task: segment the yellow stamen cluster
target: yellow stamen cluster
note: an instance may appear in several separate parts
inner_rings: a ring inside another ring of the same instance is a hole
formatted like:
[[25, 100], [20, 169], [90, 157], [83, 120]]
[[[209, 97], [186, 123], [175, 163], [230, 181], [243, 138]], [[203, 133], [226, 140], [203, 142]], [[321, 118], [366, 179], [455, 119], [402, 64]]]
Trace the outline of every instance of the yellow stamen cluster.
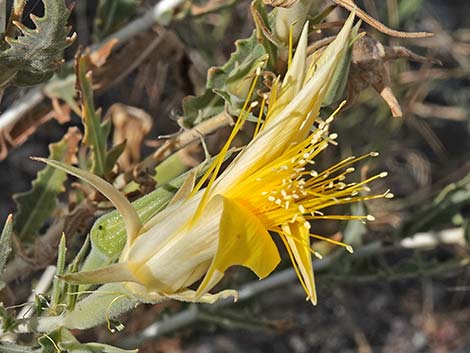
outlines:
[[[281, 156], [242, 182], [233, 189], [229, 196], [237, 199], [252, 210], [254, 214], [262, 220], [266, 228], [281, 235], [285, 234], [281, 229], [284, 224], [299, 223], [310, 232], [311, 226], [309, 221], [322, 219], [371, 221], [375, 218], [371, 215], [354, 216], [350, 215], [326, 215], [321, 211], [332, 206], [385, 197], [389, 198], [394, 196], [388, 191], [383, 194], [367, 196], [360, 194], [371, 190], [365, 185], [376, 179], [385, 177], [388, 173], [384, 172], [358, 183], [346, 183], [347, 175], [354, 172], [355, 168], [351, 166], [365, 158], [378, 156], [378, 152], [372, 152], [359, 157], [350, 157], [320, 172], [315, 171], [312, 167], [315, 163], [314, 159], [330, 144], [335, 144], [336, 134], [328, 134], [331, 118], [324, 122], [320, 122], [314, 132], [302, 143], [293, 145]], [[316, 234], [309, 234], [312, 237], [346, 247], [348, 251], [352, 252], [352, 248], [348, 245]], [[312, 253], [318, 257], [320, 254], [311, 249]]]

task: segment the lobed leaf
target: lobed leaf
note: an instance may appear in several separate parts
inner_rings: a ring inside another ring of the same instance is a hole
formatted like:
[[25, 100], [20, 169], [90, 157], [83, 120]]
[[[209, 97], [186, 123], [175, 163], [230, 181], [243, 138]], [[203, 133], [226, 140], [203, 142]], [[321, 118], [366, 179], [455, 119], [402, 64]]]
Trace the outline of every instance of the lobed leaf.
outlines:
[[4, 41], [0, 41], [0, 87], [4, 87], [8, 84], [14, 84], [20, 86], [32, 85], [44, 82], [50, 79], [63, 60], [63, 50], [73, 42], [74, 36], [68, 37], [69, 28], [67, 27], [67, 23], [71, 10], [67, 8], [63, 0], [43, 0], [45, 11], [44, 17], [30, 16], [36, 28], [31, 29], [18, 22], [13, 23], [20, 30], [21, 34], [18, 38], [5, 37]]
[[[57, 196], [64, 191], [64, 183], [66, 180], [66, 173], [49, 166], [47, 166], [37, 174], [36, 178], [32, 183], [32, 189], [26, 192], [14, 195], [14, 199], [18, 210], [13, 223], [13, 229], [19, 240], [27, 242], [30, 242], [43, 224], [52, 214], [57, 206]], [[49, 146], [50, 154], [49, 158], [67, 163], [73, 163], [76, 157], [77, 146], [81, 138], [81, 134], [77, 127], [71, 127], [64, 136], [62, 140]]]

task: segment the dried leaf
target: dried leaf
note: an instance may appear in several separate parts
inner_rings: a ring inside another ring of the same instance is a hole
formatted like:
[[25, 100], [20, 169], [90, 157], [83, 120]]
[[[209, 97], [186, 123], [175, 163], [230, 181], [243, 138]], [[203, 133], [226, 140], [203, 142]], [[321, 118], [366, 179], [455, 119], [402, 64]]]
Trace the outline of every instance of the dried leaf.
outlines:
[[[64, 183], [66, 180], [66, 174], [54, 168], [47, 166], [37, 174], [37, 178], [33, 181], [31, 190], [14, 196], [18, 211], [14, 219], [13, 229], [18, 238], [22, 241], [30, 242], [43, 224], [51, 215], [57, 207], [57, 195], [64, 191]], [[50, 158], [68, 163], [72, 163], [76, 162], [76, 154], [78, 144], [82, 136], [77, 127], [70, 128], [61, 141], [50, 145]]]
[[116, 145], [126, 141], [125, 149], [118, 159], [118, 163], [125, 171], [140, 161], [141, 153], [141, 148], [144, 138], [150, 131], [152, 127], [152, 118], [146, 112], [141, 109], [117, 103], [111, 106], [106, 114], [106, 118], [110, 119], [113, 123], [114, 128], [113, 137], [113, 144]]

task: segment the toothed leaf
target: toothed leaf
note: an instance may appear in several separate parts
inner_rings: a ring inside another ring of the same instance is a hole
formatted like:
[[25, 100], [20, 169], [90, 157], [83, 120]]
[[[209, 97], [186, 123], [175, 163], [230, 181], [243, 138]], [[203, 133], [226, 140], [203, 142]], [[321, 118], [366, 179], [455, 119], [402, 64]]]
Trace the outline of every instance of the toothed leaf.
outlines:
[[44, 17], [38, 17], [32, 16], [32, 20], [36, 28], [31, 29], [19, 23], [15, 23], [21, 33], [17, 38], [6, 38], [0, 42], [0, 48], [4, 48], [0, 52], [0, 87], [10, 84], [14, 84], [20, 86], [25, 86], [37, 84], [44, 82], [50, 79], [61, 63], [63, 59], [63, 50], [71, 44], [73, 40], [68, 34], [69, 30], [67, 26], [67, 22], [71, 11], [66, 6], [63, 0], [43, 0], [45, 11]]
[[[22, 241], [31, 241], [40, 228], [44, 223], [52, 214], [56, 208], [57, 204], [57, 196], [64, 191], [64, 183], [66, 179], [66, 173], [53, 167], [47, 166], [38, 173], [36, 178], [32, 184], [32, 189], [26, 192], [18, 194], [14, 196], [18, 211], [14, 219], [13, 228], [18, 238]], [[75, 156], [78, 144], [81, 138], [81, 134], [77, 128], [70, 128], [61, 141], [50, 145], [50, 156], [49, 158], [67, 163], [72, 163], [76, 157]]]

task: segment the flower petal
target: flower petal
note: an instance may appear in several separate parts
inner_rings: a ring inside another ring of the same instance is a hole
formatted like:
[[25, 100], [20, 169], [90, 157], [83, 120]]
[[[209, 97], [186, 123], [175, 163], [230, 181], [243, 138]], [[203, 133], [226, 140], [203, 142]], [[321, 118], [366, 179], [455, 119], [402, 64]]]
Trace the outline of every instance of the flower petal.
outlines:
[[280, 257], [276, 245], [266, 229], [259, 219], [253, 215], [251, 211], [234, 200], [218, 195], [214, 197], [223, 199], [223, 211], [219, 228], [219, 239], [217, 252], [205, 277], [197, 291], [198, 298], [209, 290], [223, 277], [223, 273], [230, 267], [234, 265], [241, 265], [249, 268], [261, 279], [269, 275], [280, 262]]
[[302, 224], [297, 223], [293, 223], [281, 226], [286, 235], [287, 245], [290, 249], [289, 253], [293, 256], [292, 261], [296, 261], [293, 265], [298, 267], [299, 271], [298, 275], [301, 276], [300, 280], [303, 284], [308, 295], [308, 299], [314, 304], [316, 304], [317, 300], [314, 278], [311, 253], [310, 248], [310, 238], [308, 229]]

